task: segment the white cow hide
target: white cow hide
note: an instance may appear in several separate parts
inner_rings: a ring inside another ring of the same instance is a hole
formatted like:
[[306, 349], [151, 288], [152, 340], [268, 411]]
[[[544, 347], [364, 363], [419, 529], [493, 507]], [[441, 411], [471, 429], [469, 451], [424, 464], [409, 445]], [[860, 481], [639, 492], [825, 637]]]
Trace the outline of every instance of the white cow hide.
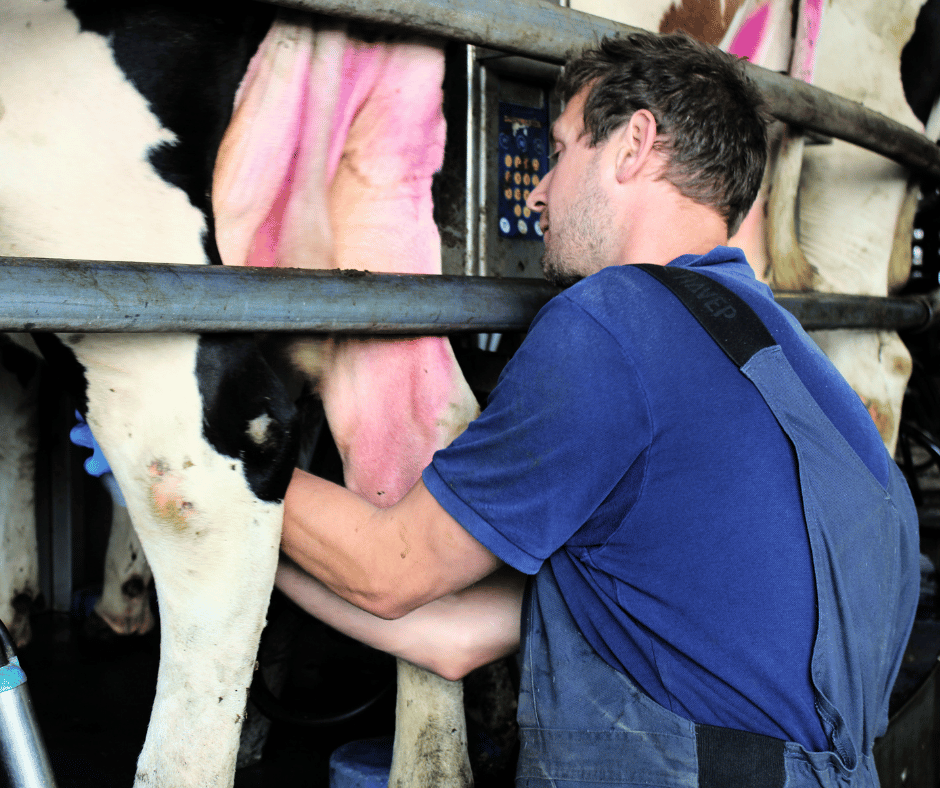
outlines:
[[[814, 269], [813, 290], [883, 296], [906, 281], [910, 268], [910, 242], [916, 194], [908, 184], [908, 173], [899, 165], [848, 143], [835, 141], [830, 145], [806, 148], [800, 181], [798, 239], [808, 264]], [[900, 53], [913, 31], [922, 0], [875, 2], [864, 0], [841, 0], [826, 7], [817, 49], [815, 85], [849, 98], [922, 132], [923, 127], [906, 104], [900, 78]], [[897, 441], [902, 399], [911, 370], [910, 354], [894, 332], [825, 331], [812, 335], [862, 398], [890, 451]], [[892, 259], [900, 261], [899, 270], [892, 270]], [[896, 238], [902, 246], [895, 252]]]
[[[0, 364], [0, 503], [0, 616], [18, 647], [28, 642], [31, 635], [29, 616], [30, 603], [38, 593], [37, 542], [35, 515], [34, 484], [38, 433], [36, 402], [39, 381], [38, 368], [29, 376], [19, 375]], [[9, 350], [38, 360], [37, 351], [29, 337], [14, 337], [4, 341], [17, 342], [17, 347]]]
[[[67, 335], [62, 337], [86, 368], [89, 422], [112, 465], [155, 573], [165, 625], [157, 697], [138, 771], [139, 785], [231, 785], [240, 722], [277, 555], [281, 518], [281, 504], [259, 500], [248, 486], [241, 460], [222, 455], [204, 438], [202, 402], [195, 375], [198, 340], [190, 336]], [[182, 192], [161, 179], [147, 162], [150, 150], [173, 139], [118, 67], [104, 38], [81, 30], [61, 0], [9, 0], [0, 11], [0, 51], [15, 68], [0, 67], [0, 254], [201, 264], [206, 220]], [[840, 142], [807, 151], [800, 178], [798, 235], [814, 289], [882, 295], [906, 274], [888, 274], [895, 227], [906, 193], [906, 174], [894, 164]], [[898, 73], [900, 47], [909, 39], [919, 2], [836, 0], [828, 6], [818, 46], [816, 83], [919, 128], [903, 103]], [[864, 399], [889, 446], [893, 445], [909, 358], [894, 334], [826, 332], [816, 338]], [[762, 3], [686, 2], [678, 5], [661, 2], [616, 3], [616, 18], [655, 31], [693, 21], [710, 41], [731, 41], [736, 27]], [[741, 242], [755, 265], [766, 256], [761, 204]], [[396, 777], [401, 785], [460, 784], [465, 777], [438, 779], [432, 770], [414, 778]], [[774, 45], [754, 55], [774, 69], [788, 57], [788, 45]], [[788, 29], [784, 7], [774, 1], [771, 17], [777, 29]], [[583, 4], [582, 9], [615, 17], [609, 6]], [[772, 278], [788, 273], [771, 258]]]

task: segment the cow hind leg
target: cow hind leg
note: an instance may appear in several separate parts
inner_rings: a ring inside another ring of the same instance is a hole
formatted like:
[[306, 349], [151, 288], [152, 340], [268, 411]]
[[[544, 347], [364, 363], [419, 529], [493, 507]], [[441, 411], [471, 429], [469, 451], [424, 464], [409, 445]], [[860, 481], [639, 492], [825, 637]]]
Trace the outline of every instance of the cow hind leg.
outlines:
[[86, 369], [88, 421], [113, 469], [153, 571], [161, 613], [161, 647], [156, 697], [144, 746], [138, 760], [137, 786], [231, 786], [247, 693], [276, 568], [282, 518], [282, 499], [293, 467], [294, 411], [282, 388], [249, 339], [235, 337], [149, 336], [131, 337], [73, 336], [65, 338]]
[[150, 607], [149, 590], [152, 580], [152, 573], [127, 509], [121, 497], [110, 490], [110, 485], [117, 486], [112, 478], [108, 489], [112, 494], [112, 512], [111, 525], [105, 558], [102, 594], [94, 608], [95, 614], [106, 623], [111, 630], [120, 635], [145, 634], [153, 628], [155, 621]]
[[0, 618], [8, 628], [17, 646], [23, 646], [29, 641], [31, 633], [29, 616], [33, 601], [38, 593], [38, 576], [34, 484], [37, 443], [37, 399], [39, 379], [39, 357], [25, 347], [23, 338], [0, 336]]
[[449, 681], [403, 660], [398, 660], [398, 691], [396, 709], [396, 726], [389, 788], [422, 788], [428, 786], [439, 788], [463, 788], [474, 785], [467, 749], [466, 721], [463, 700], [463, 682]]

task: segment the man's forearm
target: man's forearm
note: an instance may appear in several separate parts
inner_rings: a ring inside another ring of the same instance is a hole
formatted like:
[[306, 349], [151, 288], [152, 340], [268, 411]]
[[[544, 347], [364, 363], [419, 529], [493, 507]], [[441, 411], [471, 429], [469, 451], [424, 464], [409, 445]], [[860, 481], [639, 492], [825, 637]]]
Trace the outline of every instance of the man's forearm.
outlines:
[[342, 487], [307, 473], [295, 470], [285, 501], [285, 512], [281, 546], [283, 551], [305, 571], [318, 578], [337, 594], [357, 605], [367, 604], [376, 596], [375, 584], [379, 579], [375, 570], [370, 564], [376, 557], [363, 541], [366, 532], [378, 537], [371, 524], [377, 510], [373, 505]]
[[473, 538], [440, 507], [420, 481], [401, 501], [386, 509], [379, 509], [346, 489], [296, 469], [286, 497], [282, 549], [295, 562], [341, 597], [382, 618], [395, 618], [440, 597], [473, 584], [499, 567], [501, 562]]
[[282, 558], [277, 571], [276, 586], [305, 610], [346, 635], [432, 671], [450, 680], [457, 680], [478, 667], [515, 652], [519, 647], [522, 596], [526, 577], [506, 566], [469, 588], [431, 602], [396, 620], [387, 620], [371, 615], [337, 596], [286, 558]]

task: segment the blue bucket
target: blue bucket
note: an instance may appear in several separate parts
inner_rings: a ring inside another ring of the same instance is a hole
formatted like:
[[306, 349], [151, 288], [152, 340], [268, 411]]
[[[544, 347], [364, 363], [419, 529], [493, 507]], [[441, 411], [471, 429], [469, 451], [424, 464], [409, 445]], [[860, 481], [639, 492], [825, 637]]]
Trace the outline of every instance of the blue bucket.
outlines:
[[329, 782], [330, 788], [387, 788], [392, 758], [393, 737], [388, 736], [378, 738], [353, 741], [338, 747], [330, 756], [330, 775]]

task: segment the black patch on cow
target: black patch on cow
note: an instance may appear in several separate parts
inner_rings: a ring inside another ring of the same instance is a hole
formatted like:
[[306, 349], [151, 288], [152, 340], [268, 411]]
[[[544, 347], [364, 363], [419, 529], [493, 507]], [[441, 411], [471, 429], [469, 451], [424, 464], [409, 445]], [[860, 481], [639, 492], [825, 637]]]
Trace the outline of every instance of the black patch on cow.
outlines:
[[902, 51], [901, 60], [901, 78], [906, 99], [912, 110], [921, 122], [926, 124], [930, 112], [940, 92], [940, 0], [927, 0], [920, 10], [912, 36]]
[[47, 363], [45, 373], [51, 382], [53, 388], [68, 393], [72, 398], [74, 404], [81, 414], [83, 418], [87, 417], [88, 404], [87, 399], [87, 381], [84, 368], [71, 349], [67, 347], [57, 335], [46, 333], [32, 333], [32, 337]]
[[[265, 361], [252, 338], [233, 334], [215, 334], [200, 336], [196, 362], [196, 374], [203, 407], [203, 432], [206, 439], [220, 454], [242, 460], [246, 478], [251, 489], [258, 498], [265, 501], [282, 501], [293, 471], [298, 442], [297, 412], [280, 380]], [[267, 424], [262, 441], [251, 435], [250, 424], [260, 417]]]
[[41, 359], [37, 356], [5, 335], [0, 334], [0, 365], [15, 376], [20, 386], [24, 389], [28, 387], [38, 374], [40, 369]]
[[189, 0], [67, 0], [67, 7], [76, 15], [82, 30], [106, 36], [118, 66], [146, 101], [163, 126], [177, 135], [176, 143], [161, 145], [150, 151], [150, 162], [163, 180], [185, 191], [192, 205], [206, 216], [207, 230], [203, 243], [209, 263], [222, 263], [215, 242], [210, 196], [215, 155], [231, 116], [235, 93], [250, 61], [271, 23], [274, 11], [270, 5], [245, 1], [203, 2]]

